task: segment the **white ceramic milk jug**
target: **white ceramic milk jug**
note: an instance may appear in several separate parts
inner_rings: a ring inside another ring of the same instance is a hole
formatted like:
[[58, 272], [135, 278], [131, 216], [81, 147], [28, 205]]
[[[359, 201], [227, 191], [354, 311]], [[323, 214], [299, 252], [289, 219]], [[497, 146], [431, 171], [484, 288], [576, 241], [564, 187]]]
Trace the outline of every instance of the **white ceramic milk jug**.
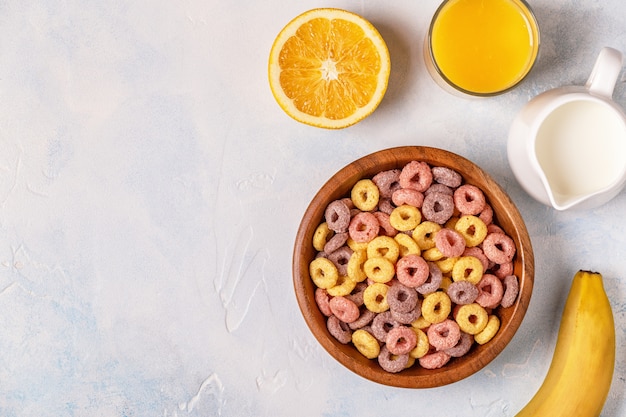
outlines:
[[621, 109], [612, 99], [614, 87], [622, 67], [623, 54], [612, 48], [602, 48], [585, 86], [567, 86], [547, 91], [531, 99], [517, 116], [511, 127], [508, 140], [508, 157], [511, 168], [521, 186], [535, 199], [558, 210], [594, 208], [609, 201], [622, 190], [626, 182], [626, 117]]

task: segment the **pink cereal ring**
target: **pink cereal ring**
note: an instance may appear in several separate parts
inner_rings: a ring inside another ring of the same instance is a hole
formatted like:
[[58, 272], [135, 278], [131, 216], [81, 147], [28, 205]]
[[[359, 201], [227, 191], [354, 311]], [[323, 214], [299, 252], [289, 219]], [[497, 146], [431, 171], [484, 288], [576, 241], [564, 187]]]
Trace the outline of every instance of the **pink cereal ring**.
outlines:
[[390, 218], [389, 214], [382, 211], [372, 212], [378, 221], [380, 227], [379, 234], [385, 236], [394, 237], [399, 231], [393, 227], [390, 222], [389, 218]]
[[361, 243], [368, 242], [378, 235], [380, 226], [374, 214], [367, 212], [360, 212], [354, 216], [350, 222], [348, 230], [350, 238], [351, 238], [356, 242]]
[[323, 315], [327, 316], [331, 316], [333, 314], [329, 304], [330, 299], [332, 298], [325, 289], [317, 287], [315, 291], [315, 301]]
[[489, 204], [485, 204], [485, 206], [483, 210], [478, 214], [478, 217], [487, 225], [491, 224], [493, 220], [493, 209]]
[[516, 275], [509, 275], [504, 278], [503, 283], [504, 289], [504, 293], [501, 302], [502, 307], [506, 308], [512, 306], [517, 298], [519, 291], [519, 283], [518, 279]]
[[432, 172], [430, 167], [427, 163], [420, 161], [411, 161], [403, 167], [399, 176], [399, 183], [402, 188], [407, 188], [416, 190], [422, 192], [429, 188], [432, 182], [433, 178]]
[[426, 369], [437, 369], [442, 367], [450, 361], [451, 356], [444, 351], [438, 351], [427, 354], [418, 359], [420, 366]]
[[497, 225], [493, 223], [487, 225], [487, 233], [489, 234], [496, 233], [500, 233], [505, 234], [504, 230], [500, 227]]
[[446, 318], [444, 321], [433, 324], [428, 328], [427, 333], [428, 339], [431, 345], [438, 351], [445, 350], [454, 347], [458, 342], [461, 336], [461, 332], [458, 324], [454, 321]]
[[421, 207], [424, 200], [424, 195], [422, 192], [412, 189], [406, 188], [402, 188], [395, 191], [392, 195], [392, 201], [395, 206], [400, 206], [404, 204], [410, 205], [419, 208]]
[[465, 250], [466, 246], [465, 238], [455, 230], [447, 228], [443, 228], [435, 234], [435, 245], [437, 248], [445, 257], [452, 258], [461, 256]]
[[492, 274], [484, 274], [480, 281], [478, 282], [477, 286], [479, 293], [476, 298], [475, 302], [485, 308], [496, 308], [500, 303], [504, 293], [504, 289], [502, 283], [499, 278]]
[[336, 232], [345, 232], [348, 228], [350, 221], [350, 209], [343, 200], [335, 200], [328, 205], [325, 211], [325, 219], [327, 224], [330, 229]]
[[489, 233], [485, 238], [482, 244], [482, 248], [485, 255], [489, 260], [497, 264], [503, 264], [512, 261], [516, 251], [515, 243], [510, 237], [503, 233]]
[[394, 191], [400, 188], [399, 180], [399, 176], [401, 171], [400, 169], [390, 169], [392, 170], [383, 171], [376, 174], [372, 179], [372, 180], [379, 189], [380, 197], [390, 199]]
[[344, 344], [351, 342], [352, 338], [352, 330], [348, 327], [347, 323], [343, 322], [333, 315], [327, 318], [327, 328], [330, 334], [341, 343]]
[[353, 322], [358, 319], [360, 315], [360, 311], [358, 306], [354, 302], [347, 298], [342, 296], [337, 296], [332, 298], [329, 302], [329, 306], [333, 314], [340, 320], [345, 323], [349, 323]]
[[457, 188], [454, 193], [454, 202], [457, 209], [463, 214], [475, 215], [480, 213], [484, 209], [486, 202], [484, 194], [481, 189], [468, 183]]
[[497, 276], [498, 278], [503, 279], [507, 276], [512, 274], [513, 272], [513, 263], [511, 262], [507, 262], [503, 264], [497, 264], [493, 267], [491, 269], [493, 274]]
[[462, 178], [460, 174], [452, 169], [445, 167], [433, 167], [432, 172], [434, 181], [452, 188], [456, 188], [460, 186], [462, 181]]
[[417, 346], [417, 334], [410, 327], [404, 326], [399, 326], [392, 329], [387, 333], [386, 341], [385, 342], [388, 349], [392, 354], [399, 355], [407, 354]]
[[416, 254], [410, 254], [399, 259], [396, 264], [396, 274], [398, 281], [408, 287], [415, 288], [424, 284], [429, 276], [429, 265], [422, 257]]
[[401, 355], [395, 355], [389, 351], [386, 345], [383, 345], [379, 354], [378, 358], [378, 362], [381, 367], [386, 371], [392, 373], [396, 373], [401, 371], [406, 368], [408, 363], [409, 357], [408, 353]]

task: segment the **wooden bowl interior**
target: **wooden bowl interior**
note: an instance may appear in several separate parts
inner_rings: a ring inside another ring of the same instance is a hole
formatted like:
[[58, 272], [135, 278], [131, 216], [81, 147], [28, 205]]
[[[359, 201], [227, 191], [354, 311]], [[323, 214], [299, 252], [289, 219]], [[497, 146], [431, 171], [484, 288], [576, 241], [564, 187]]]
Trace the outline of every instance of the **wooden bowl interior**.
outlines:
[[[293, 257], [293, 275], [294, 287], [299, 307], [308, 326], [318, 341], [329, 354], [349, 369], [365, 378], [385, 385], [409, 388], [426, 388], [446, 385], [458, 381], [475, 373], [492, 361], [505, 347], [514, 335], [522, 321], [531, 298], [534, 276], [534, 259], [531, 243], [523, 219], [514, 204], [497, 183], [479, 167], [463, 157], [441, 149], [415, 146], [409, 146], [383, 150], [354, 161], [331, 177], [315, 196], [305, 212], [296, 236]], [[316, 252], [311, 243], [315, 229], [323, 220], [325, 208], [330, 202], [348, 195], [353, 185], [362, 178], [369, 178], [381, 171], [401, 167], [413, 160], [420, 160], [435, 166], [443, 166], [451, 168], [462, 174], [465, 182], [481, 187], [494, 211], [494, 219], [516, 243], [517, 251], [514, 260], [514, 273], [519, 277], [520, 291], [516, 304], [508, 309], [500, 308], [495, 312], [501, 318], [501, 328], [495, 337], [485, 345], [475, 345], [468, 354], [460, 358], [454, 358], [442, 368], [437, 370], [428, 370], [418, 366], [414, 366], [394, 375], [384, 371], [375, 360], [370, 360], [361, 355], [351, 344], [344, 345], [335, 340], [329, 333], [326, 326], [326, 319], [321, 313], [314, 300], [314, 285], [309, 275], [309, 263], [314, 259]]]

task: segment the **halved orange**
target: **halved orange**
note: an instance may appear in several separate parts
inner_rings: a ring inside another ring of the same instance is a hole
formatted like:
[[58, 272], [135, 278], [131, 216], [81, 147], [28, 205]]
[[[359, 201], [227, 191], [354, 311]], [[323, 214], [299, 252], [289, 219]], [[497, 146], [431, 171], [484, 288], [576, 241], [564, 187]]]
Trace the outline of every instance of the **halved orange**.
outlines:
[[390, 61], [388, 49], [382, 37], [372, 24], [360, 16], [345, 10], [329, 8], [308, 10], [287, 24], [274, 41], [269, 58], [269, 81], [272, 92], [279, 105], [286, 113], [297, 121], [322, 128], [337, 129], [351, 126], [371, 114], [379, 105], [386, 91], [390, 70]]

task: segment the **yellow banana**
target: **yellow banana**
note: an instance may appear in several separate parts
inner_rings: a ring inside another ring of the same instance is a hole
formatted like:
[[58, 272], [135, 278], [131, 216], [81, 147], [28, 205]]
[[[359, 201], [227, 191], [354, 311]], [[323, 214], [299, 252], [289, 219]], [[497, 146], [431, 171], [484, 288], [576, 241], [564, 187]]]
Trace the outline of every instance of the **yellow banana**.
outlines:
[[545, 380], [531, 401], [515, 417], [595, 417], [599, 416], [607, 397], [611, 385], [615, 359], [615, 330], [612, 309], [603, 286], [602, 275], [599, 273], [580, 270], [575, 274], [563, 313], [553, 358]]

